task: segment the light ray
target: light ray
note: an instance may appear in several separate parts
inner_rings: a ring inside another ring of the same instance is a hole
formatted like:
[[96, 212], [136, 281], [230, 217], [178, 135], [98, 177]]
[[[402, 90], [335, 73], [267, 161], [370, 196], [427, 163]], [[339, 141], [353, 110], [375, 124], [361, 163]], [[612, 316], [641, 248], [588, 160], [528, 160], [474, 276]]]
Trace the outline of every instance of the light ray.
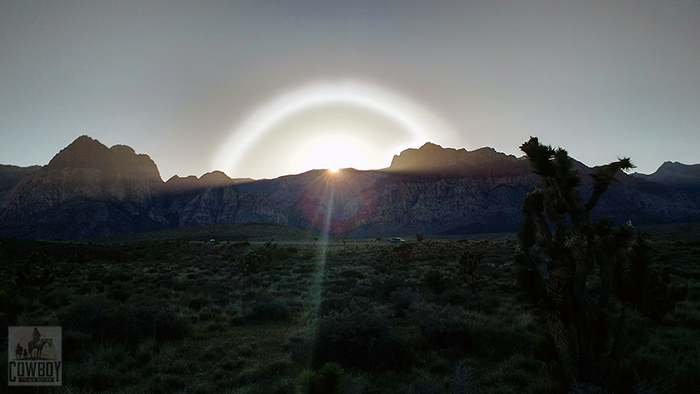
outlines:
[[315, 270], [311, 285], [308, 292], [311, 302], [309, 313], [307, 319], [307, 338], [311, 340], [315, 337], [316, 329], [316, 319], [318, 316], [321, 302], [322, 284], [324, 279], [327, 253], [328, 241], [331, 225], [331, 220], [333, 212], [334, 192], [334, 183], [332, 179], [327, 179], [330, 190], [325, 221], [322, 231], [322, 235], [321, 242], [319, 246], [319, 252], [320, 260]]

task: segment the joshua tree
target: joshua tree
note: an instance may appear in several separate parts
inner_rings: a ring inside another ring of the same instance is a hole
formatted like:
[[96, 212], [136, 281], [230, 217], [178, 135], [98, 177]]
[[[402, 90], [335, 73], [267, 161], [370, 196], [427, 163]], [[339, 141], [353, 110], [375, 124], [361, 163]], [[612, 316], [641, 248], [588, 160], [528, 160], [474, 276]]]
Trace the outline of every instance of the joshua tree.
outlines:
[[593, 221], [590, 214], [619, 171], [634, 168], [628, 157], [597, 168], [592, 174], [593, 188], [590, 196], [586, 202], [578, 190], [582, 180], [567, 152], [563, 149], [540, 144], [536, 137], [520, 146], [532, 165], [535, 173], [540, 176], [543, 187], [527, 195], [522, 205], [523, 219], [522, 227], [518, 234], [519, 246], [514, 256], [517, 279], [526, 296], [537, 308], [547, 327], [546, 332], [553, 340], [562, 370], [568, 383], [585, 382], [606, 388], [612, 384], [623, 355], [629, 315], [644, 295], [644, 285], [647, 281], [649, 241], [628, 222], [614, 229], [611, 220], [606, 218]]

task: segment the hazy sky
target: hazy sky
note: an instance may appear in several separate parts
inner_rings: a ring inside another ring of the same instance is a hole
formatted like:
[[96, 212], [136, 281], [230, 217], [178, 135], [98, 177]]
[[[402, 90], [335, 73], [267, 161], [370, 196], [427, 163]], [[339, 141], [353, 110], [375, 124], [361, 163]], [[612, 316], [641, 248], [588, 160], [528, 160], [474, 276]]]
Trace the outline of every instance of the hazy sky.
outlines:
[[640, 172], [649, 173], [668, 160], [700, 164], [700, 2], [696, 1], [285, 1], [22, 1], [0, 1], [0, 163], [20, 165], [46, 164], [58, 151], [84, 133], [109, 146], [122, 143], [149, 155], [158, 164], [162, 177], [198, 175], [220, 168], [233, 177], [274, 177], [320, 166], [388, 167], [392, 153], [430, 141], [448, 147], [475, 149], [485, 146], [520, 157], [518, 146], [532, 135], [546, 143], [566, 148], [572, 156], [589, 165], [603, 164], [622, 156], [630, 156]]

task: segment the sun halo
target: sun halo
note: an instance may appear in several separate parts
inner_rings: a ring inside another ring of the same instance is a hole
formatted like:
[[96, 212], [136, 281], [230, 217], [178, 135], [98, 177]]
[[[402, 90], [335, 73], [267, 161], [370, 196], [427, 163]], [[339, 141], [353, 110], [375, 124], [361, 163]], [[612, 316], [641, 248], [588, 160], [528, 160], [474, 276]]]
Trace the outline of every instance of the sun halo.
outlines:
[[[436, 136], [451, 134], [453, 129], [429, 110], [396, 93], [368, 83], [347, 79], [349, 80], [312, 82], [298, 88], [283, 93], [259, 107], [234, 128], [214, 159], [214, 166], [234, 175], [253, 177], [277, 176], [280, 174], [262, 175], [251, 160], [243, 161], [244, 157], [249, 154], [251, 148], [267, 134], [291, 117], [301, 112], [327, 105], [344, 105], [370, 111], [395, 123], [402, 131], [396, 143], [362, 141], [363, 150], [367, 155], [361, 163], [354, 161], [335, 164], [331, 162], [314, 163], [310, 166], [304, 166], [306, 170], [332, 167], [377, 168], [389, 164], [393, 156], [405, 149], [418, 146], [429, 140], [440, 139]], [[290, 158], [298, 163], [307, 160], [295, 153], [296, 158]], [[386, 156], [386, 164], [383, 159], [377, 159], [377, 155]], [[302, 168], [296, 167], [293, 171], [298, 171]], [[264, 162], [259, 168], [265, 168]], [[254, 154], [260, 154], [258, 149]]]

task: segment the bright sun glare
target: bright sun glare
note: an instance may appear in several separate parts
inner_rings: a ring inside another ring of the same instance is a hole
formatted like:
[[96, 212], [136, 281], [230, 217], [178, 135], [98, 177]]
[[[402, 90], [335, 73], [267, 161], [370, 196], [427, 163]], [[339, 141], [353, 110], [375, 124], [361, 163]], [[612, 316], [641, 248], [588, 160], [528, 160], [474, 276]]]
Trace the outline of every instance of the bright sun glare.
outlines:
[[337, 139], [322, 141], [310, 144], [300, 151], [302, 167], [308, 169], [328, 169], [334, 172], [341, 168], [353, 167], [354, 168], [365, 168], [368, 162], [368, 158], [363, 148], [356, 142], [346, 139]]

